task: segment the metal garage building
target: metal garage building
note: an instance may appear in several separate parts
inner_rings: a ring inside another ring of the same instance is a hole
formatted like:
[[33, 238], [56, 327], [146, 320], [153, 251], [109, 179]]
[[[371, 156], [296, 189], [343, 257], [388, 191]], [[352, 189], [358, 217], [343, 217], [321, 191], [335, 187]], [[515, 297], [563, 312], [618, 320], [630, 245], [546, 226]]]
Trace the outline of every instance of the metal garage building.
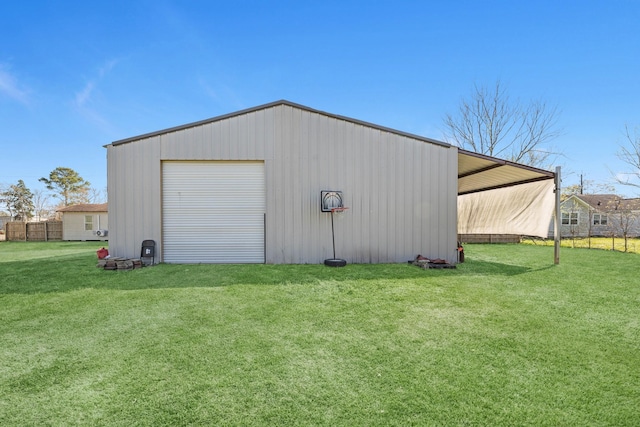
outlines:
[[[156, 240], [156, 262], [185, 263], [321, 263], [332, 255], [331, 214], [320, 211], [321, 190], [342, 191], [344, 203], [350, 209], [335, 221], [335, 252], [351, 263], [405, 262], [419, 254], [452, 262], [456, 260], [458, 173], [460, 150], [446, 143], [319, 111], [286, 101], [279, 101], [227, 115], [114, 142], [107, 146], [110, 237], [110, 253], [116, 256], [137, 257], [143, 240]], [[473, 174], [474, 163], [479, 174], [493, 169], [485, 165], [493, 159], [466, 154], [466, 174]], [[526, 169], [523, 176], [509, 177], [509, 182], [547, 179], [554, 176]], [[489, 182], [494, 187], [502, 184], [494, 179]], [[472, 186], [466, 191], [477, 191], [483, 188]]]

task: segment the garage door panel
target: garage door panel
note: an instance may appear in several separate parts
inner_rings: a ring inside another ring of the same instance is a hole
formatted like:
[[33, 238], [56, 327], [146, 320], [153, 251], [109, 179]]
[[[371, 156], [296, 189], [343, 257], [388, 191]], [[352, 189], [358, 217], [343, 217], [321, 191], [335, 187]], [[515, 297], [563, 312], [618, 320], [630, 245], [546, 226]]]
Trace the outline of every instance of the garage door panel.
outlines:
[[180, 263], [264, 263], [264, 221], [265, 203], [264, 164], [257, 162], [163, 162], [163, 258], [165, 262]]

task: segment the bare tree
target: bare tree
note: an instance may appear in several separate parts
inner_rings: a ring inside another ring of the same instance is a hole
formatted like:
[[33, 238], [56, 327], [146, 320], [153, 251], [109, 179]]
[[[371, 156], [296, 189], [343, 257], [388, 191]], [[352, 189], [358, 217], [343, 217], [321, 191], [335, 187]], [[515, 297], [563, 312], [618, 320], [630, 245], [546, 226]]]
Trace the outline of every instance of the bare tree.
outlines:
[[589, 250], [591, 247], [592, 238], [594, 221], [594, 217], [596, 213], [594, 209], [590, 206], [588, 208], [588, 226], [587, 230], [588, 246]]
[[48, 218], [51, 214], [51, 207], [49, 203], [50, 199], [50, 195], [43, 190], [39, 189], [33, 191], [33, 201], [35, 216], [37, 221], [40, 221], [44, 218]]
[[87, 197], [88, 203], [97, 204], [101, 203], [105, 203], [107, 199], [106, 191], [107, 190], [103, 191], [94, 187], [90, 187], [87, 193]]
[[573, 195], [590, 194], [613, 194], [616, 190], [613, 185], [606, 183], [597, 183], [593, 180], [585, 179], [583, 174], [579, 175], [580, 182], [575, 184], [567, 185], [563, 185], [562, 188], [561, 200], [564, 201]]
[[464, 149], [538, 167], [550, 167], [551, 156], [557, 154], [545, 145], [560, 135], [557, 125], [558, 108], [548, 106], [544, 101], [532, 101], [527, 105], [511, 100], [499, 80], [492, 89], [476, 85], [470, 99], [462, 99], [457, 115], [447, 114], [444, 120], [446, 138]]
[[619, 151], [616, 153], [617, 157], [629, 166], [631, 170], [622, 174], [615, 175], [616, 181], [621, 184], [640, 188], [640, 129], [637, 125], [633, 130], [626, 124], [624, 134], [625, 138], [624, 142], [619, 146]]
[[580, 232], [580, 224], [578, 223], [575, 224], [571, 221], [573, 220], [571, 214], [574, 213], [578, 213], [572, 209], [569, 214], [569, 232], [571, 236], [572, 242], [572, 248], [575, 248], [576, 238]]
[[[610, 206], [610, 225], [613, 238], [616, 236], [620, 237], [624, 239], [624, 252], [628, 252], [628, 240], [631, 236], [638, 220], [638, 212], [634, 210], [633, 199], [618, 199]], [[615, 250], [615, 243], [613, 243], [613, 250]]]

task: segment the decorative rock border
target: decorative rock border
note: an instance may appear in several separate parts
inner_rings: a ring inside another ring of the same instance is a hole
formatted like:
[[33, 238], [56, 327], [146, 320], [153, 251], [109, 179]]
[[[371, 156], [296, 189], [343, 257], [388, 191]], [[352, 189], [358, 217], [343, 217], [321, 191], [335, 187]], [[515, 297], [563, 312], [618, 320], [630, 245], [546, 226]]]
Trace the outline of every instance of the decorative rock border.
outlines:
[[423, 269], [455, 269], [456, 267], [455, 265], [451, 264], [444, 260], [440, 259], [429, 259], [420, 255], [419, 255], [413, 260], [408, 261], [408, 263], [414, 265]]
[[143, 267], [143, 262], [139, 259], [132, 259], [120, 258], [116, 257], [112, 258], [99, 259], [97, 265], [98, 268], [102, 268], [105, 270], [127, 270], [138, 269]]

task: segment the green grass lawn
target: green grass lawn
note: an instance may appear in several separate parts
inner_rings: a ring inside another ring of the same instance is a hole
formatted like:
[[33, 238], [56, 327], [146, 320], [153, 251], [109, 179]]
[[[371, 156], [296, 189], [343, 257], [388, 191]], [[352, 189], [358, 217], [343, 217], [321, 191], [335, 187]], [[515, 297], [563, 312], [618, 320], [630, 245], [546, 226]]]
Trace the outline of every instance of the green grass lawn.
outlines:
[[[569, 237], [564, 237], [561, 242], [561, 247], [574, 248], [586, 248], [593, 249], [612, 250], [635, 253], [640, 253], [640, 238], [628, 238], [625, 246], [625, 239], [621, 237], [595, 237], [587, 238], [577, 237], [573, 238]], [[554, 245], [554, 239], [538, 239], [526, 238], [521, 242], [524, 244], [543, 245], [550, 246]]]
[[350, 265], [339, 270], [317, 265], [163, 265], [131, 271], [106, 271], [95, 268], [97, 243], [39, 243], [0, 242], [0, 425], [107, 425], [130, 426], [187, 425], [284, 425], [381, 426], [433, 425], [640, 426], [640, 255], [596, 250], [562, 249], [560, 266], [553, 266], [553, 248], [528, 245], [466, 245], [466, 262], [454, 270], [424, 270], [408, 265]]

